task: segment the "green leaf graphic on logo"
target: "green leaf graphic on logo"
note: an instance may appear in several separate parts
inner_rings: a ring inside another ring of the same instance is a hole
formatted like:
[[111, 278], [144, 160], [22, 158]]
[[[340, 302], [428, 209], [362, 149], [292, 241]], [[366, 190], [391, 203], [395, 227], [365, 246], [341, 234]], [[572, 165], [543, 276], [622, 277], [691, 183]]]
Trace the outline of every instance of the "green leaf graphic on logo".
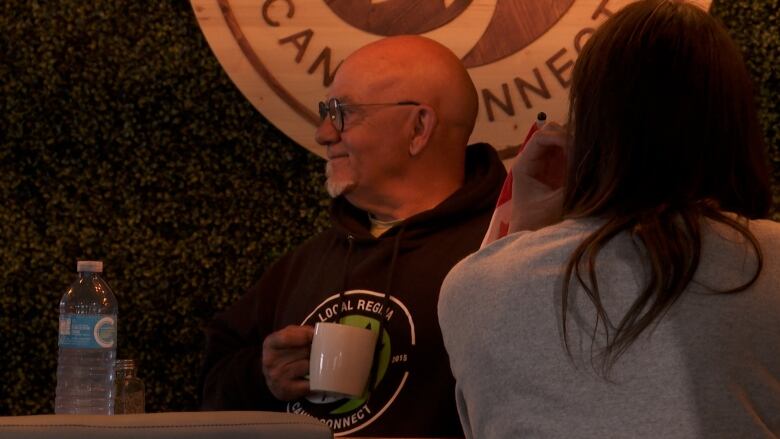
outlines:
[[[378, 361], [378, 368], [374, 385], [377, 385], [383, 378], [388, 368], [391, 354], [391, 345], [390, 338], [386, 330], [383, 330]], [[342, 324], [370, 329], [376, 333], [379, 329], [379, 320], [361, 315], [346, 315], [341, 320]], [[330, 412], [332, 414], [338, 414], [350, 412], [364, 404], [370, 395], [370, 391], [368, 389], [362, 398], [358, 398], [350, 399], [344, 404]]]

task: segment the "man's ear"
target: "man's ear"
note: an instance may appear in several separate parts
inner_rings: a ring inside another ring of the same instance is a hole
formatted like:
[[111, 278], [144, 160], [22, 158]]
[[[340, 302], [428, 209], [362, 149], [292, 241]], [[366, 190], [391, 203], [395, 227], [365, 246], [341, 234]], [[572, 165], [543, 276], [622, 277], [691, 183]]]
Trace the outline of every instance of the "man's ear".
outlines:
[[409, 156], [417, 156], [428, 144], [432, 136], [438, 121], [437, 116], [433, 108], [428, 105], [421, 104], [414, 110], [414, 127], [413, 136], [410, 143], [409, 150]]

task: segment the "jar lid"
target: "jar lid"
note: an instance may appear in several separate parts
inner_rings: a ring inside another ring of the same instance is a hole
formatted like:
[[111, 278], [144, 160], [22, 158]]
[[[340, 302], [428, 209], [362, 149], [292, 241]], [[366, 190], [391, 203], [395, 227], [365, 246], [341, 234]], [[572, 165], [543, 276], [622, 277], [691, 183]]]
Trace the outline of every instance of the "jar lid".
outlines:
[[115, 364], [115, 368], [119, 370], [120, 369], [124, 370], [129, 369], [135, 369], [136, 365], [136, 363], [134, 359], [119, 359], [121, 360], [116, 360]]

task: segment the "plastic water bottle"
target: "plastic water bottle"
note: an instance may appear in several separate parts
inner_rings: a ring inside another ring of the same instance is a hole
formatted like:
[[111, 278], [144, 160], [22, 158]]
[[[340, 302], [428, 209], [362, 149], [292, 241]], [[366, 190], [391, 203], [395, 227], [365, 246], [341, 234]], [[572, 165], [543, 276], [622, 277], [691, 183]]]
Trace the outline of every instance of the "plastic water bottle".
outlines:
[[117, 301], [111, 289], [101, 276], [103, 265], [101, 261], [77, 261], [78, 278], [61, 299], [59, 307], [59, 350], [55, 407], [55, 414], [113, 414], [114, 404], [114, 390], [117, 323]]

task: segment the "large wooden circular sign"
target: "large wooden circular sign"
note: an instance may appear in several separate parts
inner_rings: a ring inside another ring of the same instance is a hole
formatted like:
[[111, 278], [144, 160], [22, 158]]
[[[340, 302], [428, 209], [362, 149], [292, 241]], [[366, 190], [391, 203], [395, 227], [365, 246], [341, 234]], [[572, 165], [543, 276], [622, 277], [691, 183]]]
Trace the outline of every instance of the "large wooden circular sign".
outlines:
[[[631, 0], [259, 0], [191, 0], [198, 22], [218, 60], [241, 91], [264, 116], [295, 141], [318, 155], [324, 156], [324, 149], [313, 141], [318, 117], [315, 110], [343, 59], [359, 47], [385, 36], [403, 34], [421, 34], [441, 42], [460, 56], [476, 84], [480, 99], [480, 113], [471, 141], [484, 141], [493, 144], [504, 158], [513, 155], [539, 111], [545, 111], [551, 120], [562, 120], [566, 117], [568, 89], [573, 65], [584, 43], [603, 21]], [[696, 4], [709, 9], [710, 0], [699, 0]]]

